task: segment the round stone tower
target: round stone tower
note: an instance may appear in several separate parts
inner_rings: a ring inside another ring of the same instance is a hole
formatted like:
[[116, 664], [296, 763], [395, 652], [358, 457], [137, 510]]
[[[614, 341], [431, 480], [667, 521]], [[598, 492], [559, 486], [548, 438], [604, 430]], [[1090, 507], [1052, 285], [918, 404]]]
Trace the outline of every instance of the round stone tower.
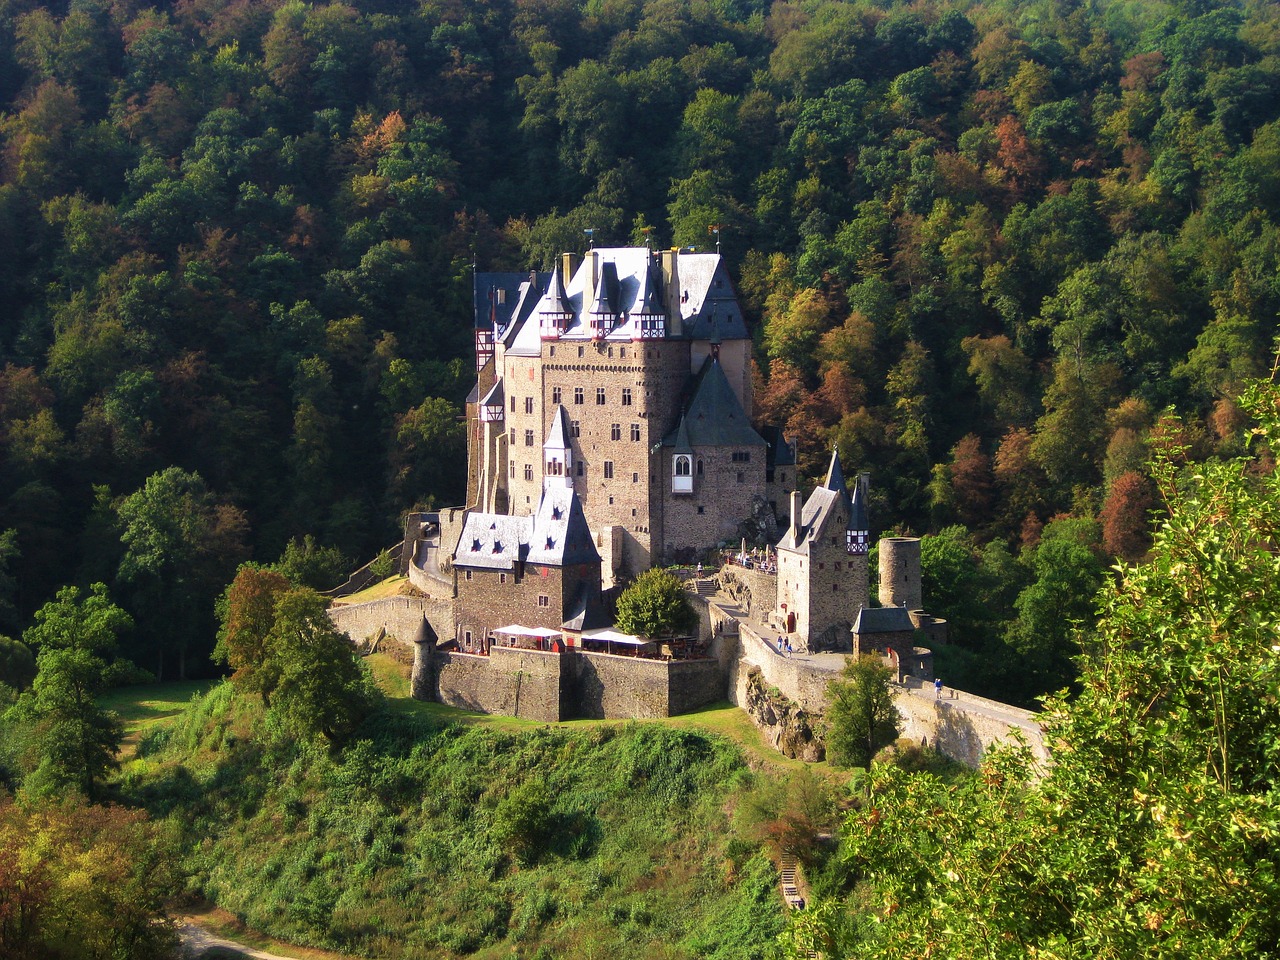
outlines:
[[881, 606], [905, 606], [909, 611], [923, 609], [921, 580], [920, 539], [912, 537], [890, 537], [879, 540], [879, 599]]

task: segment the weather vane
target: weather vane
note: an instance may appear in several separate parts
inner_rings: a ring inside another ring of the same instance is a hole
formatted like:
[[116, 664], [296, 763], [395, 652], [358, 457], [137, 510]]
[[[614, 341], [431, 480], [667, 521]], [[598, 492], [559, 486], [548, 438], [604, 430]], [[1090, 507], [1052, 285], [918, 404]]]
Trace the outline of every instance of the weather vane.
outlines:
[[709, 233], [714, 235], [716, 239], [715, 241], [717, 254], [720, 254], [720, 236], [722, 225], [717, 223], [709, 225], [708, 230]]

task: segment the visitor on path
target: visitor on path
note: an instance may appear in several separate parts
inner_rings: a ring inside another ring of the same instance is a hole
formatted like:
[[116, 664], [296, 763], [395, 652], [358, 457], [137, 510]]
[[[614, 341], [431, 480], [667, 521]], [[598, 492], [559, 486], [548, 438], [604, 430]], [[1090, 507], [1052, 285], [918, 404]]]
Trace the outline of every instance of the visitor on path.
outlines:
[[698, 578], [701, 578], [703, 574], [703, 564], [699, 561], [696, 568], [696, 574]]
[[935, 690], [937, 699], [941, 699], [943, 684], [940, 678], [936, 678], [934, 682]]
[[785, 646], [785, 654], [787, 657], [791, 657], [793, 652], [792, 646], [789, 640], [787, 640]]
[[777, 652], [781, 655], [783, 652], [783, 645], [784, 643], [783, 638], [780, 634], [777, 639]]

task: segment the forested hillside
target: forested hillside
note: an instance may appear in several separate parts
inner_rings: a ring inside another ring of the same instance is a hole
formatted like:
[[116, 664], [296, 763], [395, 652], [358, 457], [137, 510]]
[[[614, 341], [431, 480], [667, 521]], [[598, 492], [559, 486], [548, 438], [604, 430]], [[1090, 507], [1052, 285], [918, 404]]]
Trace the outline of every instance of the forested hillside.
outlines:
[[[470, 266], [521, 269], [595, 242], [711, 245], [718, 233], [759, 338], [758, 417], [785, 425], [811, 472], [834, 441], [846, 463], [871, 472], [876, 527], [950, 531], [963, 565], [981, 554], [993, 586], [981, 599], [1007, 619], [1016, 599], [1024, 637], [1062, 619], [1111, 557], [1143, 554], [1150, 487], [1144, 442], [1169, 404], [1185, 412], [1189, 457], [1231, 451], [1243, 419], [1232, 400], [1245, 378], [1265, 371], [1280, 302], [1280, 8], [1271, 3], [916, 3], [730, 0], [524, 0], [334, 3], [191, 0], [175, 3], [0, 0], [0, 524], [10, 634], [63, 583], [104, 581], [138, 621], [132, 650], [148, 667], [178, 668], [180, 650], [165, 639], [180, 617], [193, 656], [212, 646], [211, 601], [245, 557], [270, 560], [302, 533], [361, 559], [394, 539], [403, 508], [461, 499], [461, 403], [470, 385]], [[1061, 557], [1037, 557], [1043, 526], [1057, 516], [1056, 550], [1083, 567], [1062, 594], [1020, 599]], [[1056, 646], [1035, 667], [1051, 677], [1067, 654]], [[1000, 576], [1025, 546], [1019, 576]]]

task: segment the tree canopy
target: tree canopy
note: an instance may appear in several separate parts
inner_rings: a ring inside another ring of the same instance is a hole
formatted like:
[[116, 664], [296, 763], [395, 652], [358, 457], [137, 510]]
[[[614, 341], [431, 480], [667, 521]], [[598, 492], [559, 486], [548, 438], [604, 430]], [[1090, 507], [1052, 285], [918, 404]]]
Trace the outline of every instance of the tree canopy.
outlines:
[[644, 637], [661, 637], [690, 634], [697, 626], [697, 615], [685, 594], [683, 583], [668, 571], [654, 567], [638, 577], [622, 591], [617, 600], [616, 623], [621, 631]]

